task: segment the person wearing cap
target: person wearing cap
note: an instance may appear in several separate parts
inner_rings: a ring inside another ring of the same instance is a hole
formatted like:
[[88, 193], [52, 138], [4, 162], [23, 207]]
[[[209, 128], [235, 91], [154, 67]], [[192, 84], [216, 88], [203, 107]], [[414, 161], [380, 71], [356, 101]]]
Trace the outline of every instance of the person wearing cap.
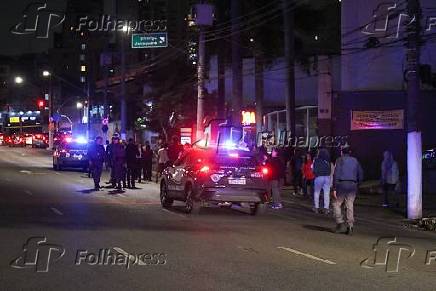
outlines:
[[[358, 190], [359, 183], [363, 181], [363, 171], [361, 166], [357, 159], [351, 156], [350, 155], [351, 151], [349, 147], [344, 147], [341, 151], [341, 157], [337, 158], [334, 174], [334, 187], [333, 196], [334, 200], [332, 204], [333, 206], [334, 215], [336, 222], [336, 233], [346, 233], [352, 236], [354, 224], [354, 203]], [[346, 226], [342, 209], [342, 204], [345, 204], [346, 210], [346, 220], [347, 226]]]

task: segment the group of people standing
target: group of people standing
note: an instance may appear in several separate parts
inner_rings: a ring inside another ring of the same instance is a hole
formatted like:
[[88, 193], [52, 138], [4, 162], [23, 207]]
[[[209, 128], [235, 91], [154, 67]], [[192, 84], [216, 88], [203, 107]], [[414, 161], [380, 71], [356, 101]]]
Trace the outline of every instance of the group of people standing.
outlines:
[[136, 180], [140, 184], [142, 180], [147, 181], [151, 181], [152, 177], [153, 152], [149, 143], [144, 144], [146, 145], [136, 144], [133, 139], [129, 139], [127, 143], [122, 142], [118, 136], [114, 136], [111, 143], [109, 143], [104, 147], [102, 137], [97, 137], [94, 144], [89, 148], [88, 155], [91, 173], [94, 180], [94, 190], [98, 191], [102, 188], [100, 184], [101, 176], [104, 164], [105, 162], [110, 171], [110, 175], [109, 188], [114, 188], [121, 192], [123, 188], [136, 189]]
[[[270, 176], [270, 184], [272, 200], [272, 209], [282, 208], [280, 193], [288, 172], [291, 176], [294, 190], [293, 195], [300, 195], [313, 198], [313, 212], [318, 213], [330, 214], [330, 205], [331, 203], [336, 223], [336, 232], [352, 234], [354, 223], [354, 203], [358, 190], [359, 183], [363, 181], [363, 170], [358, 160], [351, 156], [350, 146], [341, 148], [341, 154], [334, 162], [326, 148], [319, 148], [316, 153], [299, 153], [295, 150], [292, 152], [281, 149], [273, 149], [270, 157], [266, 158], [265, 153], [263, 158], [269, 166], [272, 172]], [[383, 155], [383, 161], [381, 165], [381, 184], [384, 192], [382, 207], [391, 207], [390, 195], [394, 192], [395, 206], [399, 207], [399, 167], [391, 152], [385, 151]], [[321, 192], [323, 193], [322, 208], [320, 201]], [[342, 212], [345, 207], [345, 213]]]
[[173, 137], [171, 144], [160, 142], [154, 151], [148, 141], [144, 144], [136, 144], [133, 139], [129, 139], [127, 143], [124, 142], [116, 135], [112, 137], [112, 142], [108, 143], [104, 146], [102, 137], [97, 137], [92, 145], [88, 148], [89, 169], [94, 181], [94, 190], [97, 191], [102, 188], [100, 182], [104, 164], [110, 169], [110, 175], [109, 188], [113, 188], [119, 191], [126, 188], [131, 189], [136, 189], [136, 182], [141, 183], [142, 180], [147, 181], [152, 181], [153, 161], [155, 158], [157, 162], [157, 169], [156, 182], [158, 182], [160, 175], [165, 168], [176, 161], [180, 154], [185, 149], [178, 141], [177, 137]]
[[[302, 157], [295, 154], [289, 158], [289, 163], [288, 168], [281, 157], [279, 149], [273, 149], [270, 157], [266, 163], [271, 170], [270, 180], [272, 199], [272, 209], [278, 209], [282, 208], [280, 192], [286, 176], [286, 169], [292, 169], [292, 173], [294, 189], [294, 195], [301, 193], [303, 195], [312, 196], [312, 188], [313, 190], [313, 210], [316, 214], [322, 212], [326, 214], [330, 214], [330, 195], [334, 197], [333, 204], [333, 210], [335, 219], [337, 224], [335, 232], [342, 233], [352, 234], [354, 223], [354, 201], [356, 197], [359, 183], [363, 181], [363, 170], [356, 158], [351, 156], [349, 147], [344, 147], [341, 151], [341, 156], [337, 159], [335, 163], [332, 163], [329, 151], [322, 148], [318, 150], [316, 154], [307, 153]], [[320, 208], [320, 196], [322, 190], [323, 192], [323, 208]], [[342, 211], [342, 205], [345, 205], [346, 210], [345, 217]]]

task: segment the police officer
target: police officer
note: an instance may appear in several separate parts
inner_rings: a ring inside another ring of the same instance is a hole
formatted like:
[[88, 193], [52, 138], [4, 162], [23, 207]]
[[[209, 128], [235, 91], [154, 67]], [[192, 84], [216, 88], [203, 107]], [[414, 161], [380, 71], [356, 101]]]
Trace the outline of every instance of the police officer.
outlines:
[[96, 137], [95, 142], [90, 149], [89, 160], [92, 171], [92, 176], [94, 180], [94, 186], [95, 191], [99, 191], [101, 187], [100, 186], [100, 181], [104, 163], [105, 162], [106, 154], [103, 144], [103, 140], [102, 137]]
[[111, 185], [119, 191], [122, 191], [122, 188], [121, 183], [123, 180], [125, 172], [124, 170], [125, 158], [125, 150], [123, 146], [120, 142], [119, 136], [118, 138], [117, 136], [113, 138], [113, 143], [111, 151], [111, 159], [113, 178], [113, 185]]
[[137, 171], [139, 167], [138, 159], [137, 158], [140, 154], [138, 147], [134, 142], [132, 138], [130, 138], [126, 147], [126, 151], [127, 173], [127, 186], [130, 190], [135, 188], [135, 183], [137, 172]]

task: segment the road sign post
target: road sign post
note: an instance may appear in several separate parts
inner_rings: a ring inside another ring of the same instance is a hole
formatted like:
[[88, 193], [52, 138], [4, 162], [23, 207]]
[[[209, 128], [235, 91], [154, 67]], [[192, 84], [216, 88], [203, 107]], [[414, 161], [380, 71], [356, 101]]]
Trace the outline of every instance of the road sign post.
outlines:
[[137, 34], [132, 34], [132, 42], [131, 44], [132, 48], [137, 48], [141, 49], [146, 48], [163, 48], [168, 47], [168, 35], [165, 31], [161, 33], [157, 33]]

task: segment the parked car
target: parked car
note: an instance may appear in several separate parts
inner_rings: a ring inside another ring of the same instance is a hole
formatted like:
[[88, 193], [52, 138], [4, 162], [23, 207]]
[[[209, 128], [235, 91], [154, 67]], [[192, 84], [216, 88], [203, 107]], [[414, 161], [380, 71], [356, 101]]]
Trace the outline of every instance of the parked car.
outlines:
[[33, 135], [32, 143], [32, 147], [35, 148], [47, 148], [49, 144], [48, 143], [48, 134], [46, 133], [39, 133]]

